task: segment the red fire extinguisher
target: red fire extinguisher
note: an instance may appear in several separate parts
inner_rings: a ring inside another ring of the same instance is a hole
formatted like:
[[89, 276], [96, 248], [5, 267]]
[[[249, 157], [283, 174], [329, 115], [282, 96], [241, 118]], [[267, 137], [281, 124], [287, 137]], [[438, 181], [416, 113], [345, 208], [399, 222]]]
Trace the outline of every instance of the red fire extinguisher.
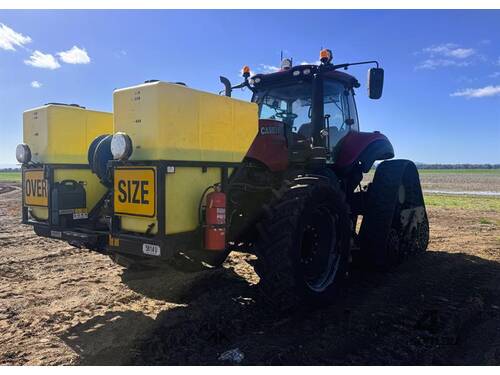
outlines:
[[221, 192], [220, 185], [214, 185], [214, 191], [206, 195], [205, 232], [205, 250], [220, 251], [225, 250], [226, 219], [226, 197], [225, 193]]

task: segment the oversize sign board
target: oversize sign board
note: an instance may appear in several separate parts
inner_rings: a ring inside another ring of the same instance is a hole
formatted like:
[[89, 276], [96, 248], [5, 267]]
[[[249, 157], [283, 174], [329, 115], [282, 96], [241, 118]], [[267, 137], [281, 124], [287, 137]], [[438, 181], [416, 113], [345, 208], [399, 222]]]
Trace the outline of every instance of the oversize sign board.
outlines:
[[35, 206], [48, 207], [48, 181], [44, 178], [44, 174], [43, 170], [39, 169], [35, 169], [31, 170], [25, 170], [23, 178], [23, 188], [24, 204], [27, 206]]
[[114, 171], [114, 210], [115, 214], [129, 215], [134, 216], [151, 217], [155, 217], [156, 197], [156, 177], [154, 168], [116, 168]]

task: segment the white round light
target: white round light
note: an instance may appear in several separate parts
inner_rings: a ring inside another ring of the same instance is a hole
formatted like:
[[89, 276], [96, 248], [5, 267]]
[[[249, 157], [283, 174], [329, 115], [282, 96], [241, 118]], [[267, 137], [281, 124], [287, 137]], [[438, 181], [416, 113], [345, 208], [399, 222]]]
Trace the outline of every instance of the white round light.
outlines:
[[255, 84], [256, 83], [260, 83], [261, 79], [261, 78], [258, 77], [254, 79]]
[[300, 75], [300, 71], [298, 70], [294, 71], [292, 74], [294, 75], [292, 76], [296, 76]]
[[125, 160], [129, 158], [132, 153], [132, 142], [129, 136], [125, 133], [121, 132], [118, 132], [113, 135], [111, 142], [111, 152], [114, 158], [120, 160]]
[[306, 75], [310, 74], [311, 72], [312, 71], [308, 68], [307, 68], [303, 70], [303, 74]]
[[31, 153], [30, 149], [28, 145], [24, 143], [22, 143], [16, 146], [16, 159], [21, 163], [28, 163], [31, 159]]

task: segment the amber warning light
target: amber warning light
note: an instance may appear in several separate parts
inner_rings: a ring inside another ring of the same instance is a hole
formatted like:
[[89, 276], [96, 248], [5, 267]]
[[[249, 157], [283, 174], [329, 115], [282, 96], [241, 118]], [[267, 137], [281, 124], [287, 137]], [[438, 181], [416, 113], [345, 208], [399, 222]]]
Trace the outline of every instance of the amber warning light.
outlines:
[[242, 75], [244, 78], [248, 78], [250, 75], [250, 67], [246, 65], [245, 65], [242, 70]]
[[320, 52], [320, 61], [324, 64], [330, 63], [331, 62], [333, 57], [332, 54], [331, 50], [327, 49], [322, 49]]

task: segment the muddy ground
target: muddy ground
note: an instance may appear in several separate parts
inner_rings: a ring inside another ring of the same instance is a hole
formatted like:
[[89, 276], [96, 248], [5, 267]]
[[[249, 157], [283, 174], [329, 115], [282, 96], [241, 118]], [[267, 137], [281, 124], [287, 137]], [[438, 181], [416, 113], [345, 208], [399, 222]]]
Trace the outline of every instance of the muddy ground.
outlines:
[[258, 279], [251, 268], [252, 258], [244, 253], [233, 254], [221, 270], [190, 274], [169, 271], [162, 273], [125, 271], [104, 256], [73, 248], [62, 242], [36, 237], [29, 226], [19, 225], [20, 191], [2, 186], [0, 198], [0, 364], [30, 365], [91, 364], [224, 364], [217, 357], [227, 350], [237, 348], [245, 355], [242, 364], [500, 364], [500, 213], [437, 208], [430, 208], [431, 234], [430, 250], [425, 255], [407, 262], [396, 270], [385, 274], [354, 269], [343, 297], [331, 307], [313, 311], [303, 309], [290, 316], [275, 316], [260, 297], [256, 285]]

